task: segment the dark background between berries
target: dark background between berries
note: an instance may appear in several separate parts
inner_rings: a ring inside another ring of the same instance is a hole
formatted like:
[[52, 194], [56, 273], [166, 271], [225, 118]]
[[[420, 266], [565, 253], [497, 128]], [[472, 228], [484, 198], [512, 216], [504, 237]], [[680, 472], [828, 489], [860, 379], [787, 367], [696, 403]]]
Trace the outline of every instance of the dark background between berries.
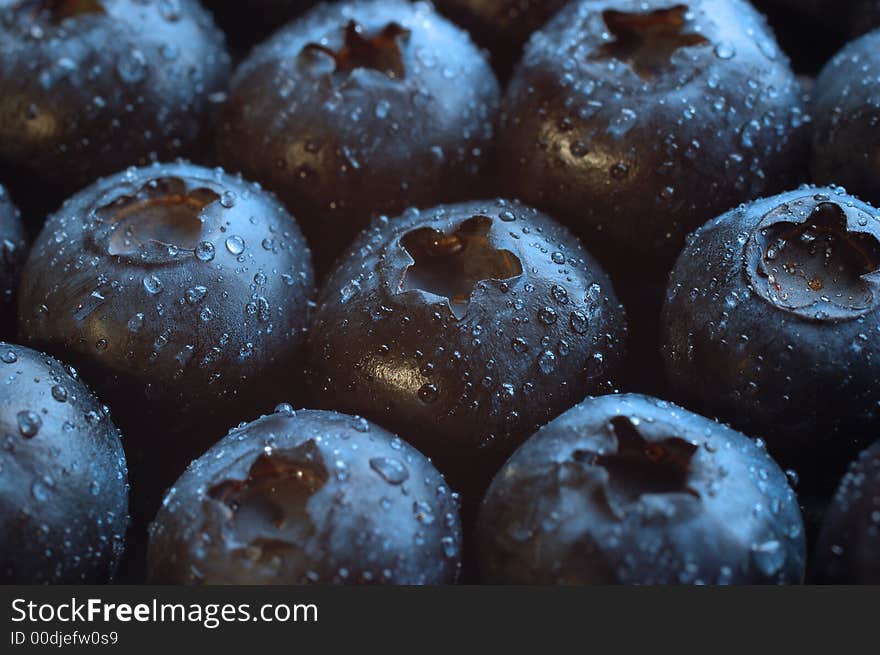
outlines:
[[[880, 413], [876, 391], [880, 246], [880, 180], [879, 3], [875, 0], [476, 0], [315, 2], [310, 0], [0, 0], [0, 523], [11, 536], [0, 556], [0, 580], [23, 582], [146, 582], [149, 522], [149, 579], [154, 582], [429, 583], [719, 583], [878, 582], [877, 436]], [[281, 503], [274, 500], [275, 484], [291, 485]]]

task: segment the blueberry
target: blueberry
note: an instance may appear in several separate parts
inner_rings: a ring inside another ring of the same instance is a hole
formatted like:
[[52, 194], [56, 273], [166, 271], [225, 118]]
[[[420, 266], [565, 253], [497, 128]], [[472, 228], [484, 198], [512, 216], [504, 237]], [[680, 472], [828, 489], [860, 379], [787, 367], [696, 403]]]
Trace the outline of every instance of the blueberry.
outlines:
[[464, 32], [436, 13], [428, 3], [394, 0], [324, 4], [288, 25], [255, 50], [236, 72], [217, 136], [221, 161], [231, 170], [239, 170], [277, 192], [299, 218], [315, 252], [319, 271], [329, 267], [334, 258], [367, 225], [372, 214], [399, 212], [409, 205], [425, 205], [464, 197], [486, 186], [500, 88], [486, 60]]
[[542, 428], [509, 459], [492, 483], [482, 505], [478, 530], [478, 548], [483, 582], [500, 584], [790, 584], [802, 581], [805, 561], [804, 529], [794, 493], [781, 470], [765, 451], [741, 433], [663, 401], [636, 394], [589, 398]]
[[880, 352], [874, 336], [880, 328], [880, 294], [877, 272], [880, 267], [880, 225], [877, 210], [838, 189], [805, 187], [747, 204], [712, 220], [696, 232], [671, 274], [665, 309], [664, 355], [671, 384], [678, 397], [696, 407], [719, 416], [746, 432], [766, 437], [771, 451], [789, 466], [797, 465], [802, 477], [840, 478], [839, 466], [849, 462], [867, 438], [877, 437], [872, 427], [880, 417], [880, 390], [875, 383], [880, 371]]
[[113, 579], [123, 548], [128, 519], [128, 490], [126, 460], [119, 434], [108, 413], [75, 371], [46, 355], [21, 346], [0, 342], [0, 535], [0, 582], [7, 584], [103, 584]]
[[295, 221], [269, 192], [224, 172], [181, 162], [131, 169], [103, 179], [69, 199], [57, 213], [50, 217], [33, 247], [22, 277], [19, 307], [19, 335], [23, 339], [78, 366], [110, 406], [127, 439], [133, 475], [135, 511], [151, 518], [162, 491], [178, 476], [188, 462], [238, 421], [268, 410], [293, 391], [300, 376], [296, 373], [314, 285], [309, 253]]
[[455, 498], [429, 460], [399, 438], [363, 419], [332, 412], [293, 409], [287, 404], [279, 406], [275, 413], [237, 428], [194, 462], [170, 490], [151, 530], [149, 557], [150, 582], [170, 584], [446, 584], [455, 582], [460, 564], [461, 533]]
[[500, 162], [506, 192], [554, 215], [605, 254], [604, 259], [623, 271], [647, 268], [651, 263], [670, 264], [683, 246], [686, 234], [721, 211], [771, 190], [782, 190], [794, 175], [805, 150], [805, 114], [800, 86], [762, 17], [745, 0], [700, 0], [674, 5], [662, 0], [573, 1], [532, 37], [504, 97], [499, 138]]
[[224, 90], [230, 66], [222, 35], [196, 0], [146, 3], [138, 0], [22, 0], [4, 3], [0, 20], [0, 168], [8, 172], [10, 186], [20, 191], [21, 202], [34, 205], [34, 213], [54, 209], [55, 202], [102, 176], [133, 164], [144, 164], [156, 158], [167, 158], [185, 151], [196, 141], [206, 121], [211, 94]]
[[314, 405], [362, 415], [397, 432], [437, 462], [456, 489], [466, 493], [482, 489], [507, 455], [534, 430], [591, 392], [611, 388], [624, 350], [627, 323], [607, 276], [581, 244], [564, 228], [536, 210], [503, 199], [438, 206], [425, 211], [409, 210], [396, 219], [376, 221], [341, 259], [320, 294], [307, 348], [307, 379]]
[[880, 480], [880, 441], [859, 455], [843, 478], [826, 514], [811, 567], [811, 580], [816, 583], [829, 584], [880, 584]]

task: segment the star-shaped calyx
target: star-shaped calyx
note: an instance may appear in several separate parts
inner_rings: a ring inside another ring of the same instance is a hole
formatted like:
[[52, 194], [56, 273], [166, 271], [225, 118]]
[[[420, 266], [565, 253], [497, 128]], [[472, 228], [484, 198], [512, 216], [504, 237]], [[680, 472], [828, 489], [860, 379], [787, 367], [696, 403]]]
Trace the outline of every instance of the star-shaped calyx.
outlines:
[[302, 51], [309, 54], [322, 53], [332, 58], [334, 63], [333, 75], [346, 74], [359, 68], [376, 70], [393, 79], [403, 79], [406, 75], [406, 70], [402, 46], [410, 36], [410, 31], [395, 22], [388, 23], [385, 27], [373, 34], [368, 34], [362, 25], [353, 20], [346, 25], [342, 47], [335, 50], [322, 44], [308, 43]]
[[215, 191], [204, 187], [188, 189], [185, 181], [179, 178], [170, 177], [151, 180], [134, 194], [119, 196], [97, 209], [96, 214], [112, 230], [106, 245], [107, 253], [114, 256], [125, 255], [144, 255], [152, 251], [167, 252], [169, 248], [180, 250], [193, 250], [199, 241], [204, 228], [201, 216], [205, 207], [221, 198]]
[[856, 207], [845, 207], [829, 200], [808, 197], [779, 206], [764, 217], [747, 244], [745, 264], [752, 288], [763, 298], [780, 309], [813, 319], [844, 319], [855, 318], [877, 306], [880, 299], [880, 242], [872, 225], [874, 218]]
[[504, 280], [521, 275], [523, 271], [520, 260], [510, 251], [496, 248], [491, 244], [488, 236], [492, 226], [492, 219], [485, 216], [474, 216], [460, 224], [454, 232], [446, 234], [429, 227], [420, 228], [407, 233], [400, 239], [400, 243], [415, 262], [406, 269], [400, 288], [401, 291], [419, 290], [446, 298], [455, 317], [460, 320], [466, 313], [472, 292], [479, 282], [489, 280]]
[[273, 450], [259, 455], [251, 465], [245, 478], [224, 480], [208, 489], [208, 497], [223, 504], [227, 512], [226, 532], [237, 541], [244, 544], [278, 542], [296, 545], [304, 535], [303, 531], [312, 528], [306, 509], [309, 499], [323, 487], [328, 478], [328, 472], [318, 447], [311, 439], [293, 448]]
[[604, 469], [607, 475], [599, 491], [608, 508], [614, 516], [621, 518], [646, 494], [684, 494], [699, 498], [699, 494], [689, 486], [692, 460], [698, 448], [695, 444], [678, 437], [655, 438], [650, 439], [643, 435], [637, 420], [618, 415], [610, 421], [609, 427], [618, 443], [613, 453], [598, 453], [578, 451], [574, 454], [576, 460]]
[[673, 53], [682, 48], [708, 44], [709, 40], [697, 33], [684, 32], [688, 9], [687, 5], [677, 5], [672, 7], [643, 13], [633, 13], [614, 10], [605, 10], [601, 16], [614, 40], [603, 45], [595, 55], [595, 59], [613, 59], [625, 62], [642, 78], [648, 80], [656, 78], [669, 65]]

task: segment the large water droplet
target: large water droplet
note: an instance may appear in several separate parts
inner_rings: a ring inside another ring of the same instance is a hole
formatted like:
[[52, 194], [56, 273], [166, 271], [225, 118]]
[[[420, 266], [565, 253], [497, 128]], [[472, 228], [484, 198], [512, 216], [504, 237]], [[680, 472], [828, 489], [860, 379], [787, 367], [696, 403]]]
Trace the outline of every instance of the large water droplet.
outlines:
[[214, 259], [215, 253], [215, 249], [213, 244], [207, 241], [203, 241], [198, 243], [195, 249], [195, 256], [201, 261], [208, 262]]
[[143, 277], [143, 286], [148, 293], [152, 295], [157, 295], [163, 290], [163, 284], [156, 274], [151, 274]]
[[234, 255], [239, 255], [244, 252], [246, 246], [243, 238], [239, 236], [235, 235], [227, 238], [225, 244], [228, 251]]
[[734, 46], [727, 42], [722, 42], [717, 44], [714, 50], [715, 54], [719, 59], [726, 60], [732, 59], [736, 55], [736, 51]]
[[18, 412], [17, 419], [19, 431], [22, 436], [29, 439], [37, 435], [42, 425], [42, 421], [39, 415], [34, 412], [29, 410]]
[[369, 463], [372, 469], [381, 476], [384, 480], [390, 484], [397, 485], [402, 483], [409, 478], [409, 473], [405, 465], [397, 459], [393, 458], [380, 457], [370, 459]]
[[65, 387], [58, 385], [54, 385], [51, 390], [52, 397], [58, 402], [66, 402], [68, 398], [68, 393]]

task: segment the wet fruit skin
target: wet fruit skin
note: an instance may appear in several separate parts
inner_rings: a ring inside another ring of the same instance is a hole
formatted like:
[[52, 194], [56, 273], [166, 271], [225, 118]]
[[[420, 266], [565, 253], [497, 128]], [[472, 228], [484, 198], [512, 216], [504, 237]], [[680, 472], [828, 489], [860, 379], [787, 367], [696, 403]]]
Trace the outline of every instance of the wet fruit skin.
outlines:
[[1, 0], [0, 5], [0, 166], [16, 178], [13, 187], [45, 200], [38, 207], [48, 211], [69, 194], [93, 182], [98, 176], [113, 173], [129, 165], [145, 164], [154, 159], [168, 159], [186, 151], [199, 135], [208, 109], [210, 94], [224, 90], [231, 66], [221, 33], [214, 25], [209, 14], [194, 0], [146, 3], [135, 0]]
[[318, 271], [325, 271], [337, 256], [369, 222], [371, 215], [398, 213], [408, 206], [424, 206], [472, 195], [474, 189], [485, 188], [499, 97], [499, 86], [487, 61], [465, 32], [437, 14], [428, 3], [386, 0], [321, 5], [281, 30], [254, 51], [235, 73], [217, 137], [220, 160], [229, 170], [239, 170], [278, 193], [300, 220], [314, 250]]
[[761, 16], [744, 0], [697, 0], [679, 5], [661, 1], [609, 0], [572, 2], [532, 37], [504, 97], [499, 132], [499, 162], [507, 193], [553, 214], [591, 244], [622, 268], [672, 263], [690, 230], [740, 202], [787, 185], [791, 170], [803, 155], [805, 117], [799, 84]]
[[875, 55], [880, 42], [880, 30], [865, 35], [849, 44], [827, 64], [817, 79], [815, 94], [813, 145], [811, 168], [815, 182], [841, 184], [850, 192], [870, 202], [880, 203], [880, 164], [877, 159], [880, 152], [880, 133], [876, 126], [880, 113], [880, 96], [874, 83], [880, 72], [880, 64]]
[[806, 187], [742, 206], [706, 224], [695, 233], [672, 271], [664, 313], [664, 357], [672, 388], [688, 405], [718, 416], [746, 432], [766, 437], [771, 453], [790, 466], [795, 466], [802, 479], [814, 477], [840, 479], [840, 466], [848, 463], [867, 439], [874, 439], [880, 401], [876, 380], [880, 370], [880, 353], [874, 336], [880, 328], [880, 294], [875, 271], [880, 267], [880, 225], [876, 222], [877, 210], [838, 189]]
[[314, 406], [360, 414], [398, 433], [434, 460], [456, 490], [466, 494], [482, 489], [507, 455], [534, 430], [594, 390], [609, 388], [625, 352], [626, 320], [607, 275], [569, 232], [545, 215], [517, 203], [498, 199], [439, 206], [425, 211], [409, 210], [396, 219], [380, 220], [361, 235], [324, 284], [309, 334], [306, 378]]
[[26, 251], [25, 235], [19, 212], [13, 204], [4, 187], [0, 184], [0, 339], [10, 336], [14, 332], [15, 324], [15, 296], [18, 285], [18, 280], [23, 263]]
[[878, 584], [880, 580], [880, 512], [877, 500], [880, 496], [880, 442], [876, 442], [873, 446], [862, 452], [843, 478], [825, 517], [818, 544], [811, 566], [811, 582], [818, 584]]
[[102, 180], [69, 199], [49, 220], [34, 244], [22, 278], [19, 307], [19, 336], [28, 343], [57, 354], [78, 367], [109, 405], [125, 436], [133, 475], [136, 511], [151, 507], [189, 461], [240, 420], [267, 411], [298, 386], [297, 368], [314, 285], [309, 252], [295, 221], [269, 192], [225, 172], [181, 162], [130, 169]]
[[526, 584], [794, 584], [802, 582], [805, 560], [803, 526], [795, 495], [777, 464], [747, 436], [669, 403], [637, 394], [589, 398], [542, 428], [511, 457], [493, 481], [482, 505], [477, 536], [483, 583]]
[[431, 463], [419, 452], [394, 435], [363, 419], [332, 412], [293, 409], [282, 404], [274, 413], [235, 429], [191, 465], [170, 491], [150, 531], [149, 580], [153, 583], [190, 584], [452, 584], [458, 576], [461, 533], [455, 498]]
[[566, 0], [437, 0], [435, 4], [439, 11], [467, 29], [480, 44], [490, 50], [495, 67], [502, 75], [508, 74], [521, 55], [522, 47], [532, 33], [540, 28], [559, 10], [566, 4]]
[[94, 584], [111, 582], [122, 552], [128, 520], [128, 492], [126, 460], [119, 434], [106, 409], [73, 370], [48, 356], [21, 346], [0, 342], [0, 463], [0, 581], [4, 584]]

